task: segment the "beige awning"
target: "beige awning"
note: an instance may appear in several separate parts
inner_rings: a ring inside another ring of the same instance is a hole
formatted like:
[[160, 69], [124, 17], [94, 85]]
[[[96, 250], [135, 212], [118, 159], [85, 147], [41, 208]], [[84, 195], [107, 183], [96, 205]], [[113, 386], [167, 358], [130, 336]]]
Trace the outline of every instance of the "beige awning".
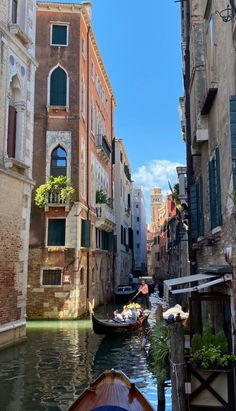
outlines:
[[[171, 292], [173, 294], [178, 294], [190, 292], [195, 291], [209, 287], [216, 284], [232, 280], [232, 274], [225, 274], [222, 276], [216, 274], [212, 274], [202, 273], [201, 274], [197, 274], [189, 276], [182, 277], [178, 277], [173, 279], [165, 280], [164, 283], [165, 295], [168, 295], [168, 292]], [[187, 287], [181, 288], [172, 288], [183, 284], [192, 283], [196, 281], [196, 285], [186, 288]], [[205, 282], [209, 279], [210, 281]]]

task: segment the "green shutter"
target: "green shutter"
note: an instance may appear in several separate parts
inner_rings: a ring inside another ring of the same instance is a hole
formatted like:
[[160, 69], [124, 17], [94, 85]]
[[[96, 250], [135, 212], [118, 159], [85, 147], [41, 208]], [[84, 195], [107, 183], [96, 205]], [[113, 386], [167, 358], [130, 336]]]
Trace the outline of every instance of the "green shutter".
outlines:
[[67, 83], [67, 76], [65, 72], [62, 68], [58, 67], [52, 72], [50, 80], [50, 105], [53, 106], [66, 106]]
[[198, 213], [197, 194], [197, 188], [196, 184], [190, 186], [190, 202], [191, 220], [191, 232], [192, 238], [196, 240], [198, 237]]
[[50, 246], [64, 246], [65, 244], [65, 219], [48, 219], [48, 240], [47, 245]]
[[52, 44], [55, 45], [66, 45], [67, 43], [67, 26], [59, 25], [53, 25], [52, 28]]
[[215, 228], [217, 226], [216, 219], [216, 208], [215, 187], [215, 159], [211, 159], [213, 160], [209, 161], [209, 185], [210, 205], [210, 209], [211, 225], [211, 229]]
[[116, 253], [117, 253], [117, 235], [113, 235], [113, 252]]
[[231, 140], [231, 144], [232, 162], [233, 184], [233, 189], [236, 190], [236, 95], [230, 97], [230, 120]]
[[81, 220], [81, 246], [89, 248], [90, 246], [90, 239], [91, 225], [91, 221], [89, 220]]
[[204, 234], [204, 221], [203, 202], [203, 185], [202, 176], [200, 176], [197, 183], [197, 193], [198, 211], [198, 236], [203, 236]]
[[112, 252], [113, 250], [113, 234], [114, 233], [110, 232], [108, 234], [108, 251]]
[[220, 226], [222, 223], [221, 201], [221, 190], [220, 171], [220, 157], [219, 148], [217, 147], [215, 152], [216, 160], [216, 200], [216, 206], [217, 222], [217, 226]]

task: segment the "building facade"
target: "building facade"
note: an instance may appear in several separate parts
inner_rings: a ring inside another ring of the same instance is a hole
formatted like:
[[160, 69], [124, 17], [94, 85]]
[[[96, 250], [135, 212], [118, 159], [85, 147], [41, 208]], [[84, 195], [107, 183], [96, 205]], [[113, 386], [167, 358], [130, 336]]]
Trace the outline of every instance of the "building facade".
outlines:
[[91, 3], [71, 4], [37, 2], [37, 16], [36, 53], [39, 65], [36, 80], [34, 161], [33, 175], [38, 187], [51, 181], [62, 182], [73, 195], [64, 197], [62, 187], [54, 184], [52, 189], [46, 196], [41, 208], [33, 202], [30, 238], [28, 293], [27, 314], [29, 318], [76, 318], [88, 309], [88, 302], [94, 299], [96, 305], [110, 298], [112, 292], [113, 276], [113, 232], [115, 225], [114, 213], [112, 205], [113, 195], [112, 147], [114, 98], [110, 83], [100, 54], [91, 24]]
[[[202, 274], [200, 283], [195, 276], [195, 288], [189, 286], [188, 291], [199, 291], [193, 295], [188, 293], [190, 304], [194, 304], [194, 311], [190, 319], [192, 332], [202, 332], [205, 328], [208, 320], [215, 333], [223, 329], [228, 338], [229, 350], [235, 352], [236, 302], [235, 295], [236, 288], [235, 277], [235, 252], [236, 248], [235, 237], [235, 192], [236, 182], [235, 178], [236, 106], [236, 74], [235, 69], [236, 57], [235, 53], [236, 39], [236, 6], [235, 1], [231, 1], [227, 9], [227, 3], [220, 0], [189, 0], [181, 3], [182, 43], [184, 89], [185, 94], [181, 101], [183, 115], [181, 121], [183, 138], [186, 142], [187, 162], [189, 246], [190, 269], [191, 275], [189, 283], [193, 282], [194, 274]], [[207, 281], [208, 275], [213, 275], [212, 281]], [[201, 409], [205, 409], [211, 402], [207, 402]], [[233, 401], [231, 392], [228, 399]], [[182, 293], [188, 292], [183, 289]]]
[[154, 233], [158, 231], [159, 230], [162, 223], [161, 219], [165, 210], [165, 208], [163, 198], [161, 191], [161, 189], [157, 187], [153, 187], [151, 190], [150, 194], [151, 214], [151, 221], [150, 230]]
[[134, 273], [138, 275], [142, 275], [146, 274], [147, 268], [147, 233], [145, 199], [144, 193], [142, 188], [134, 188], [132, 194], [132, 221], [133, 233], [134, 255], [134, 260], [133, 269]]
[[130, 165], [123, 141], [120, 139], [115, 139], [113, 143], [114, 149], [114, 203], [116, 227], [115, 231], [116, 239], [116, 248], [115, 281], [115, 285], [122, 284], [127, 284], [129, 281], [129, 273], [132, 272], [133, 258], [133, 241], [132, 218], [132, 206], [131, 202], [132, 196], [132, 185]]
[[0, 87], [0, 188], [1, 195], [0, 210], [1, 241], [0, 246], [0, 277], [1, 281], [0, 296], [0, 348], [20, 341], [25, 337], [27, 276], [31, 193], [33, 185], [32, 172], [33, 130], [34, 88], [34, 82], [36, 66], [35, 57], [35, 27], [36, 5], [33, 0], [12, 1], [2, 0], [1, 5], [0, 28], [0, 62], [1, 66]]

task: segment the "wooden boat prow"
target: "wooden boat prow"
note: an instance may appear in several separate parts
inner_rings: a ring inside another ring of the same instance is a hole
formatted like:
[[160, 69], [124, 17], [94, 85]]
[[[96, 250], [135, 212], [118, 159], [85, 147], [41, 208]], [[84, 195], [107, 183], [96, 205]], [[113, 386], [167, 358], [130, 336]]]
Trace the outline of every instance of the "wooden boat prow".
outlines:
[[144, 396], [137, 388], [134, 383], [132, 383], [124, 373], [120, 371], [110, 370], [104, 372], [93, 382], [90, 385], [77, 399], [67, 411], [154, 411], [152, 406]]

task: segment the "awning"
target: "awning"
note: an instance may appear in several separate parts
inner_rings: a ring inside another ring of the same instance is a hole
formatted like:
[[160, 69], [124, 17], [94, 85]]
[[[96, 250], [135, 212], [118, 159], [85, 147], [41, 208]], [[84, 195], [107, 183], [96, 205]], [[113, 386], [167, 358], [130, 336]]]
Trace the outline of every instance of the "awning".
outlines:
[[[173, 294], [178, 294], [190, 292], [195, 291], [209, 287], [216, 284], [221, 283], [232, 280], [232, 275], [230, 274], [225, 274], [222, 276], [216, 275], [218, 274], [199, 273], [194, 275], [182, 277], [178, 277], [173, 279], [165, 280], [164, 283], [164, 290], [166, 297], [169, 291]], [[210, 280], [210, 281], [197, 284], [188, 288], [183, 288], [173, 289], [174, 286], [178, 286], [180, 285], [189, 283], [207, 281], [205, 280]]]

